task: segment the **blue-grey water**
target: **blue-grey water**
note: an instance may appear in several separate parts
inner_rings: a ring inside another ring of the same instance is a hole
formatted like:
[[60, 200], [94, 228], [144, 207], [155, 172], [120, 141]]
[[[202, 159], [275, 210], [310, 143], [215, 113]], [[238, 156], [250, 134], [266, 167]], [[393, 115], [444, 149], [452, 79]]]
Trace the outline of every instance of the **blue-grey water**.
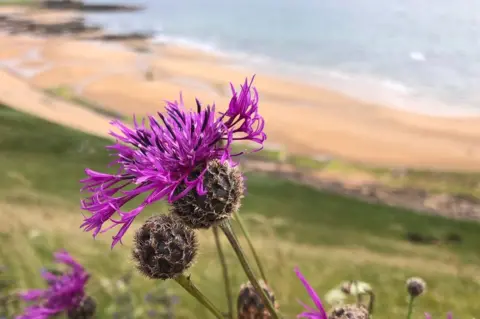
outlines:
[[[91, 14], [87, 19], [93, 23], [99, 23], [114, 32], [139, 31], [156, 31], [156, 41], [175, 43], [232, 56], [237, 63], [244, 64], [260, 69], [302, 79], [333, 88], [363, 99], [381, 102], [405, 109], [436, 114], [480, 114], [480, 0], [305, 0], [130, 0], [129, 3], [143, 4], [148, 8], [142, 12], [114, 14]], [[89, 0], [90, 4], [109, 0]]]

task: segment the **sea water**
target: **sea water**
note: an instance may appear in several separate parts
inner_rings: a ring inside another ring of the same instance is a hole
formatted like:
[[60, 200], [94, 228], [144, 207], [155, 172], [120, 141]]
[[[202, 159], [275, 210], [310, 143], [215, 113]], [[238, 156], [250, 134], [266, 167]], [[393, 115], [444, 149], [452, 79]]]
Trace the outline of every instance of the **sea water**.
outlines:
[[[140, 4], [146, 5], [146, 10], [139, 12], [111, 14], [90, 14], [87, 21], [101, 24], [112, 32], [155, 31], [155, 42], [170, 42], [218, 54], [229, 55], [236, 64], [249, 66], [259, 71], [278, 73], [335, 89], [362, 99], [417, 112], [444, 115], [480, 114], [480, 0], [453, 1], [449, 0], [246, 0], [240, 1], [220, 0], [119, 0], [114, 2]], [[110, 2], [106, 0], [89, 0], [89, 3]]]

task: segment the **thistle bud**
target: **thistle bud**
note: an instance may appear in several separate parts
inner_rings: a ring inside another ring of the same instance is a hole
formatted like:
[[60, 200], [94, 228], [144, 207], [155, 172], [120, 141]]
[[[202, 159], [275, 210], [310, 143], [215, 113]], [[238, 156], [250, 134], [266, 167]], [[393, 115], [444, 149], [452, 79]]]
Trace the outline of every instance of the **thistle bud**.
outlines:
[[413, 297], [417, 297], [421, 295], [425, 290], [426, 289], [426, 285], [425, 281], [421, 278], [417, 277], [412, 277], [407, 280], [406, 284], [407, 290], [410, 296]]
[[174, 217], [167, 215], [150, 217], [140, 229], [135, 233], [134, 242], [133, 257], [136, 263], [137, 269], [143, 274], [152, 279], [160, 279], [164, 280], [173, 278], [187, 270], [192, 264], [196, 255], [197, 249], [197, 240], [194, 231], [181, 223]]
[[337, 307], [332, 310], [328, 317], [328, 319], [367, 319], [369, 318], [369, 314], [367, 309], [362, 305], [343, 305]]
[[[220, 160], [213, 160], [208, 163], [203, 178], [203, 182], [206, 193], [205, 195], [199, 195], [196, 189], [193, 189], [184, 196], [173, 203], [172, 213], [179, 217], [186, 225], [194, 229], [203, 228], [209, 228], [232, 216], [233, 213], [239, 210], [241, 198], [243, 197], [244, 186], [242, 174], [237, 167], [232, 167], [226, 160], [223, 164]], [[180, 193], [187, 187], [181, 184], [176, 192]], [[196, 178], [200, 174], [200, 170], [196, 170], [191, 177]]]
[[[261, 297], [257, 293], [255, 289], [249, 281], [247, 284], [243, 284], [240, 288], [239, 294], [237, 300], [237, 305], [238, 319], [268, 319], [272, 317], [264, 304]], [[276, 308], [278, 308], [278, 304], [276, 303], [274, 294], [265, 283], [263, 280], [259, 280], [260, 285]]]
[[96, 303], [94, 299], [88, 296], [84, 298], [78, 307], [69, 311], [68, 312], [68, 316], [66, 316], [70, 319], [89, 319], [94, 318], [95, 313], [96, 309]]

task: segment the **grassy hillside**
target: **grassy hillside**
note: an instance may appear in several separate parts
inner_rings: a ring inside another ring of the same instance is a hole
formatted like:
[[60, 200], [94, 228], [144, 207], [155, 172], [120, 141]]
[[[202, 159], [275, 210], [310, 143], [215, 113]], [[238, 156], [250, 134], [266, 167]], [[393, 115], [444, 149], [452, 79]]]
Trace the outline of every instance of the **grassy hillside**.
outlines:
[[[407, 277], [415, 275], [424, 277], [429, 285], [429, 291], [418, 305], [417, 319], [426, 310], [441, 318], [450, 309], [460, 318], [470, 318], [480, 313], [480, 306], [477, 301], [480, 290], [480, 224], [421, 215], [405, 210], [362, 203], [356, 200], [328, 194], [282, 180], [256, 174], [247, 176], [248, 193], [242, 211], [248, 220], [261, 254], [266, 262], [271, 283], [288, 318], [293, 318], [301, 309], [295, 299], [307, 299], [306, 294], [291, 270], [295, 265], [299, 266], [321, 295], [345, 279], [359, 279], [372, 284], [378, 296], [377, 318], [403, 318], [406, 304], [404, 282]], [[10, 274], [22, 288], [41, 284], [38, 274], [39, 268], [49, 262], [52, 249], [66, 248], [88, 267], [93, 276], [89, 287], [100, 306], [100, 318], [112, 318], [114, 294], [110, 286], [132, 267], [129, 255], [131, 231], [123, 246], [117, 246], [112, 252], [109, 248], [110, 234], [105, 234], [96, 240], [79, 229], [82, 218], [78, 206], [80, 197], [78, 180], [83, 177], [84, 168], [104, 169], [110, 159], [104, 148], [108, 141], [49, 123], [0, 106], [0, 241], [0, 264], [8, 267]], [[207, 294], [220, 305], [224, 305], [224, 296], [213, 239], [208, 231], [202, 231], [201, 235], [201, 253], [196, 264], [192, 269], [192, 277]], [[461, 243], [424, 246], [413, 245], [404, 239], [409, 230], [442, 238], [451, 233], [461, 235]], [[180, 318], [207, 318], [202, 309], [171, 282], [165, 286], [181, 296], [180, 304], [176, 308]], [[160, 284], [134, 275], [132, 290], [138, 318], [146, 318], [143, 294]], [[228, 250], [229, 263], [234, 272], [233, 279], [235, 290], [245, 279], [232, 253]], [[157, 204], [142, 214], [142, 220], [156, 212], [166, 211], [164, 204]]]

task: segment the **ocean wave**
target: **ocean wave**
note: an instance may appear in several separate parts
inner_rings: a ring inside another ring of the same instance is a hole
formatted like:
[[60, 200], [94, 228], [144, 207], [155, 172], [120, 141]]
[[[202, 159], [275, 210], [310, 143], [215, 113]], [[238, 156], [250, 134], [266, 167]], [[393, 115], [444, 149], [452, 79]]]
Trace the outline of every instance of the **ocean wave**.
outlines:
[[187, 48], [199, 50], [200, 51], [217, 55], [222, 55], [222, 53], [217, 47], [215, 43], [202, 42], [187, 38], [183, 37], [171, 36], [159, 33], [153, 37], [152, 42], [156, 44], [172, 44]]
[[[98, 21], [112, 32], [154, 31], [156, 43], [171, 43], [224, 57], [235, 67], [244, 67], [286, 77], [293, 77], [342, 92], [355, 97], [418, 112], [437, 113], [441, 111], [454, 114], [468, 112], [476, 106], [479, 110], [480, 100], [477, 88], [480, 72], [480, 46], [475, 45], [480, 26], [474, 10], [469, 10], [450, 1], [441, 1], [431, 8], [421, 2], [410, 0], [374, 1], [346, 6], [335, 0], [313, 1], [251, 1], [229, 2], [213, 0], [206, 3], [190, 0], [182, 1], [130, 0], [147, 4], [147, 10], [124, 15], [92, 16], [91, 21]], [[302, 16], [301, 21], [296, 21], [293, 16]], [[474, 0], [475, 4], [480, 4], [480, 0]]]
[[417, 51], [413, 51], [412, 53], [411, 51], [409, 55], [412, 60], [421, 62], [426, 61], [426, 58], [424, 53]]
[[145, 19], [131, 18], [133, 14], [127, 13], [129, 14], [116, 13], [111, 16], [104, 14], [96, 14], [95, 13], [86, 15], [86, 23], [89, 25], [102, 25], [103, 31], [107, 34], [115, 34], [138, 33], [149, 33], [154, 35], [159, 33], [163, 31], [162, 26], [156, 21], [152, 21]]
[[480, 115], [479, 109], [467, 104], [457, 104], [453, 105], [423, 94], [419, 90], [393, 78], [387, 78], [369, 74], [357, 74], [334, 69], [323, 68], [315, 66], [298, 64], [280, 60], [264, 55], [260, 55], [248, 52], [243, 52], [224, 49], [215, 42], [202, 42], [191, 38], [170, 36], [161, 33], [152, 40], [156, 43], [172, 44], [191, 49], [198, 50], [227, 58], [233, 68], [249, 69], [271, 75], [304, 82], [324, 88], [331, 89], [366, 102], [374, 103], [416, 113], [440, 116], [465, 116]]
[[[108, 33], [117, 33], [154, 31], [152, 42], [157, 44], [164, 43], [201, 51], [224, 58], [229, 61], [232, 67], [245, 68], [277, 76], [289, 78], [328, 88], [367, 102], [372, 102], [409, 111], [423, 114], [452, 116], [461, 115], [479, 115], [480, 111], [469, 105], [454, 105], [432, 97], [441, 95], [432, 94], [428, 96], [424, 89], [413, 87], [397, 79], [379, 76], [378, 74], [362, 74], [349, 72], [336, 68], [328, 68], [291, 62], [252, 52], [232, 50], [218, 40], [202, 41], [193, 37], [170, 35], [165, 33], [159, 21], [152, 24], [139, 20], [120, 20], [98, 19], [105, 28]], [[426, 62], [426, 55], [420, 51], [410, 51], [409, 55], [410, 59], [416, 62]]]

